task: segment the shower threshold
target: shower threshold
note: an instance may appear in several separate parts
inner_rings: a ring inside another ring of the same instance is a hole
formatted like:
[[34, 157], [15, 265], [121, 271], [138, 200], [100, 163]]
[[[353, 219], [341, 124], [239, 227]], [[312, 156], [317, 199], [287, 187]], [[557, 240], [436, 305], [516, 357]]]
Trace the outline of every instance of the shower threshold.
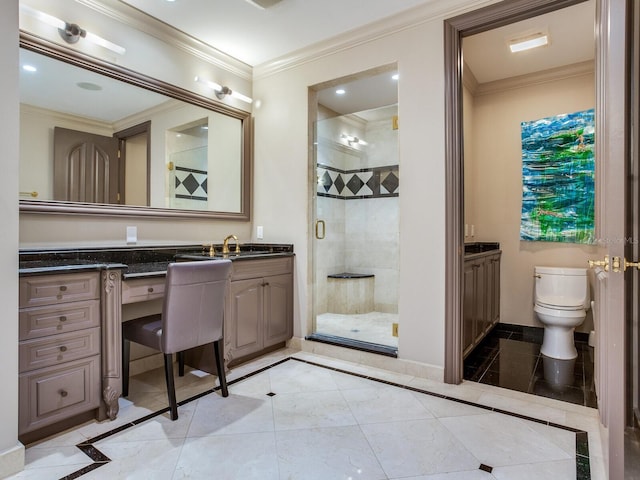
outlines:
[[391, 357], [397, 358], [397, 347], [378, 344], [369, 342], [331, 335], [319, 333], [314, 333], [305, 337], [305, 340], [314, 341], [343, 347]]

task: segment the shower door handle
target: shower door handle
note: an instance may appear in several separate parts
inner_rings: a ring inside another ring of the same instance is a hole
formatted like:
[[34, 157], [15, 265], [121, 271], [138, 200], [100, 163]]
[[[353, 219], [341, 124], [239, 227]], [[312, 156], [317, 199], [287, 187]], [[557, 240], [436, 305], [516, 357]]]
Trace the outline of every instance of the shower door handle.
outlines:
[[[320, 240], [325, 238], [326, 229], [324, 220], [316, 220], [315, 225], [315, 237]], [[320, 235], [320, 229], [322, 233]]]

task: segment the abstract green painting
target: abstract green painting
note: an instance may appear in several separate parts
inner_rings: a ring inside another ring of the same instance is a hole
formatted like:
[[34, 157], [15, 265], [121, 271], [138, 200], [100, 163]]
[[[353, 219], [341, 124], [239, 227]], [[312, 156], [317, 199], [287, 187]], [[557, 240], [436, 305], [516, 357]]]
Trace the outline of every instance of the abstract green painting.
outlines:
[[595, 168], [594, 147], [594, 109], [559, 115], [521, 123], [523, 192], [520, 236], [520, 240], [580, 243], [593, 243], [595, 238], [594, 229], [594, 172]]

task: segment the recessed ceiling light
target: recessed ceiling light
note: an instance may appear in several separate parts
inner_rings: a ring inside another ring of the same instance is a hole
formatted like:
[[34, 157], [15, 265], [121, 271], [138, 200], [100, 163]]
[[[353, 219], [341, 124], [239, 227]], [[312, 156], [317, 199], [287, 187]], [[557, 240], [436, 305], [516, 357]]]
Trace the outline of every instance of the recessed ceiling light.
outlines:
[[510, 40], [509, 43], [510, 52], [514, 53], [539, 47], [544, 46], [549, 44], [549, 38], [547, 34], [541, 33], [536, 33], [528, 36]]
[[22, 67], [24, 71], [31, 72], [36, 72], [37, 70], [37, 68], [36, 67], [31, 65], [26, 64]]
[[336, 92], [336, 94], [340, 95], [344, 95], [346, 92], [346, 90], [344, 89], [337, 89]]

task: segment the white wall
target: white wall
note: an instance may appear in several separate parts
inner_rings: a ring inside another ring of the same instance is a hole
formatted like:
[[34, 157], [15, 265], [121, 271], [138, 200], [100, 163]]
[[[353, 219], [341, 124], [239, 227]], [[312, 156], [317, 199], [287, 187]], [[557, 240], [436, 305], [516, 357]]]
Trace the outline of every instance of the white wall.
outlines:
[[255, 222], [277, 232], [282, 239], [288, 239], [296, 244], [296, 313], [295, 336], [303, 337], [311, 331], [311, 304], [310, 235], [313, 230], [309, 186], [314, 173], [309, 170], [308, 120], [308, 87], [322, 82], [396, 62], [399, 70], [399, 106], [400, 128], [398, 132], [402, 185], [399, 199], [400, 217], [400, 262], [399, 311], [401, 327], [399, 342], [399, 358], [442, 367], [444, 362], [444, 260], [445, 256], [444, 161], [444, 124], [443, 19], [452, 15], [456, 2], [447, 2], [445, 7], [448, 11], [438, 18], [428, 19], [418, 25], [392, 34], [375, 36], [368, 42], [354, 42], [347, 48], [328, 50], [319, 58], [278, 71], [256, 76], [254, 83], [254, 97], [262, 101], [262, 107], [255, 110], [255, 178], [261, 180], [255, 184]]
[[[579, 75], [499, 91], [464, 99], [472, 103], [472, 115], [471, 168], [465, 171], [466, 210], [470, 211], [471, 220], [464, 222], [475, 224], [475, 241], [499, 241], [502, 250], [501, 273], [501, 322], [521, 325], [542, 326], [533, 313], [533, 269], [535, 265], [578, 267], [586, 268], [588, 259], [597, 258], [598, 247], [581, 244], [519, 241], [522, 200], [521, 122], [594, 108], [595, 104], [595, 80], [593, 71]], [[593, 328], [590, 315], [578, 330], [587, 332]]]
[[22, 470], [24, 463], [24, 448], [18, 441], [18, 274], [18, 261], [16, 252], [18, 248], [18, 213], [16, 200], [18, 196], [18, 165], [19, 147], [18, 143], [19, 121], [18, 53], [17, 36], [18, 1], [4, 1], [0, 18], [0, 58], [2, 59], [3, 73], [0, 77], [0, 101], [2, 114], [0, 118], [0, 142], [3, 152], [2, 157], [3, 187], [0, 191], [0, 206], [2, 213], [2, 227], [0, 231], [0, 270], [2, 274], [2, 288], [0, 288], [0, 304], [2, 308], [0, 319], [0, 348], [2, 363], [0, 370], [0, 385], [2, 385], [2, 408], [0, 408], [0, 479]]

